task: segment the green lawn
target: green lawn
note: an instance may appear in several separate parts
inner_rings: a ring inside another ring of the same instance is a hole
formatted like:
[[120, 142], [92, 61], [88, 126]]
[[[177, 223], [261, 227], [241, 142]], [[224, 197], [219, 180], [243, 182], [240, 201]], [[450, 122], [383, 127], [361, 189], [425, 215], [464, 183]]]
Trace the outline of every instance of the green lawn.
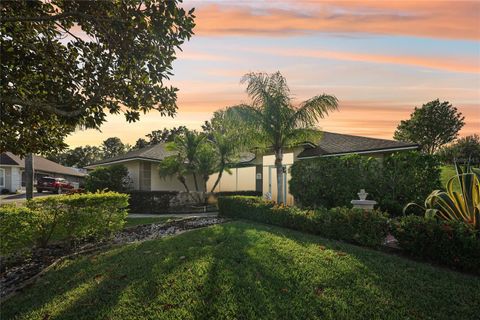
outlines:
[[[456, 171], [454, 166], [452, 165], [445, 165], [441, 167], [441, 181], [442, 187], [444, 190], [445, 186], [450, 178], [456, 175]], [[460, 187], [459, 187], [458, 183], [454, 183], [454, 190], [456, 191], [460, 191]]]
[[124, 228], [126, 228], [139, 225], [157, 223], [162, 223], [172, 219], [171, 217], [156, 217], [136, 218], [131, 218], [127, 217], [126, 220], [126, 224], [125, 222]]
[[2, 305], [2, 319], [84, 319], [478, 319], [480, 307], [480, 278], [454, 272], [387, 254], [280, 228], [245, 222], [233, 222], [162, 239], [128, 245], [91, 256], [66, 261], [49, 272], [36, 285]]

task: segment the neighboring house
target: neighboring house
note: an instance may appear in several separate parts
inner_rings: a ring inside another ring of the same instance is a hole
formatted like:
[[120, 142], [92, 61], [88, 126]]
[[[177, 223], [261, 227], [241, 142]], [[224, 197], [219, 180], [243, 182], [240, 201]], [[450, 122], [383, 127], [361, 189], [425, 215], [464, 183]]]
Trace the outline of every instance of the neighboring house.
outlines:
[[[25, 163], [24, 159], [9, 152], [0, 153], [0, 190], [7, 189], [11, 192], [16, 192], [25, 186]], [[75, 184], [81, 184], [83, 181], [86, 174], [81, 172], [76, 169], [67, 167], [54, 162], [39, 156], [34, 155], [33, 159], [34, 173], [34, 184], [40, 178], [44, 176], [63, 178]]]
[[[322, 140], [316, 144], [308, 142], [297, 147], [285, 151], [283, 159], [284, 171], [284, 198], [287, 204], [293, 204], [293, 197], [289, 192], [288, 182], [290, 179], [290, 167], [295, 161], [299, 161], [310, 158], [340, 156], [354, 154], [358, 154], [372, 157], [381, 158], [394, 152], [413, 150], [417, 150], [419, 145], [397, 141], [326, 132], [323, 132]], [[248, 167], [245, 162], [241, 168], [232, 169], [232, 175], [224, 173], [221, 181], [215, 191], [234, 191], [251, 190], [262, 191], [264, 194], [269, 193], [275, 200], [277, 195], [276, 170], [274, 163], [274, 155], [265, 155], [260, 159], [253, 159]], [[208, 187], [212, 185], [218, 175], [214, 174], [209, 180]]]

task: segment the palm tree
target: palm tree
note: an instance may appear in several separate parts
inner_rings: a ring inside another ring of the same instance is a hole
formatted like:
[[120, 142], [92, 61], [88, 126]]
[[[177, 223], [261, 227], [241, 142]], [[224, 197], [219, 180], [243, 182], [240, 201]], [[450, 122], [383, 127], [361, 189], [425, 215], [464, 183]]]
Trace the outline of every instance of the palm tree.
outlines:
[[220, 181], [223, 175], [223, 172], [226, 171], [230, 173], [229, 169], [233, 164], [237, 162], [239, 153], [245, 144], [241, 139], [245, 137], [236, 125], [226, 116], [226, 112], [223, 110], [214, 111], [214, 114], [211, 120], [206, 122], [203, 128], [208, 140], [212, 143], [215, 151], [216, 164], [216, 168], [215, 172], [219, 173], [210, 191], [213, 193]]
[[186, 178], [187, 170], [185, 163], [185, 159], [179, 154], [167, 157], [159, 163], [159, 173], [161, 178], [172, 177], [176, 177], [179, 182], [184, 186], [186, 191], [190, 192], [189, 188], [186, 182]]
[[303, 102], [298, 107], [292, 106], [292, 98], [286, 80], [279, 71], [273, 74], [261, 73], [247, 73], [240, 82], [248, 84], [246, 91], [253, 102], [249, 105], [244, 104], [227, 108], [228, 116], [248, 128], [252, 138], [252, 142], [257, 148], [273, 150], [275, 157], [275, 164], [277, 175], [277, 203], [283, 203], [283, 153], [284, 149], [309, 141], [318, 141], [322, 133], [315, 127], [318, 121], [339, 107], [337, 97], [324, 94], [315, 96]]
[[204, 142], [206, 136], [195, 131], [186, 130], [183, 135], [176, 136], [172, 143], [167, 144], [167, 148], [169, 151], [173, 151], [177, 153], [180, 158], [184, 160], [185, 166], [187, 173], [192, 174], [194, 181], [196, 191], [199, 191], [199, 188], [197, 179], [196, 164], [197, 156], [201, 146]]

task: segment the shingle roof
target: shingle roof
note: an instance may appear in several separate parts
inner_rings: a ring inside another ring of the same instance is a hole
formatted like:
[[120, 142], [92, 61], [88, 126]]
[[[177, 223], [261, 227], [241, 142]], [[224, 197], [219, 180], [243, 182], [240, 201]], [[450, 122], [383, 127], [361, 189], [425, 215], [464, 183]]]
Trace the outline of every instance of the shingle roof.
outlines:
[[[54, 173], [82, 177], [86, 175], [72, 168], [66, 167], [57, 163], [44, 158], [40, 156], [34, 155], [33, 161], [35, 170], [50, 173]], [[0, 155], [0, 165], [9, 165], [18, 166], [22, 168], [26, 167], [24, 159], [10, 152], [6, 152], [1, 154]]]
[[125, 154], [106, 159], [96, 162], [86, 168], [97, 166], [103, 164], [107, 164], [117, 162], [124, 162], [124, 161], [137, 159], [155, 161], [160, 161], [169, 156], [175, 154], [175, 152], [166, 150], [164, 142], [148, 147], [127, 152]]
[[316, 147], [312, 148], [307, 148], [298, 155], [298, 158], [302, 158], [320, 156], [328, 156], [355, 153], [371, 153], [380, 152], [384, 150], [399, 149], [417, 149], [419, 145], [404, 142], [382, 139], [349, 135], [329, 132], [324, 131], [322, 138]]
[[[165, 143], [162, 143], [140, 149], [130, 151], [122, 155], [102, 160], [94, 163], [85, 168], [93, 168], [97, 166], [105, 164], [109, 164], [119, 162], [123, 162], [131, 160], [140, 160], [153, 161], [158, 162], [169, 156], [176, 154], [176, 151], [170, 151], [165, 149]], [[251, 153], [242, 153], [237, 161], [240, 163], [247, 163], [255, 159], [255, 154]]]

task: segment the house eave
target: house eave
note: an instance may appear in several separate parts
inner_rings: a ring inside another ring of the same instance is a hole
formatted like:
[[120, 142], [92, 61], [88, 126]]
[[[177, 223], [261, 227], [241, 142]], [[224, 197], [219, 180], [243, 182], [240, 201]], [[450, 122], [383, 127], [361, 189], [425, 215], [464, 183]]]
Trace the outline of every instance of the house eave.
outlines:
[[131, 157], [133, 158], [129, 158], [112, 161], [108, 161], [96, 164], [94, 164], [84, 167], [87, 169], [91, 169], [107, 165], [115, 164], [127, 162], [138, 160], [144, 161], [155, 162], [159, 163], [163, 160], [157, 159], [148, 158], [142, 157]]

